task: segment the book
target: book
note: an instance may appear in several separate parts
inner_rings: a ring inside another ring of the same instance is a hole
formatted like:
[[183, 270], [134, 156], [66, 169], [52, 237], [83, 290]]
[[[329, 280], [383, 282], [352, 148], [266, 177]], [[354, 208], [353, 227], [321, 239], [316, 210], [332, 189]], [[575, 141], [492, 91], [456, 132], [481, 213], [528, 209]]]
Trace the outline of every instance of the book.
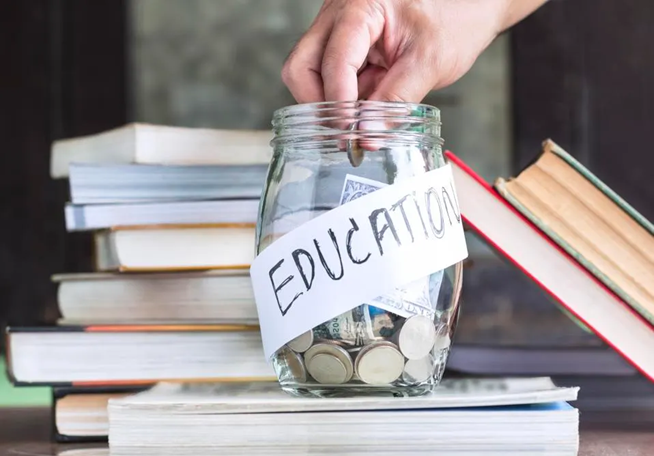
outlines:
[[258, 325], [258, 316], [249, 273], [245, 270], [222, 269], [205, 271], [166, 273], [76, 273], [54, 275], [51, 280], [57, 285], [57, 306], [61, 316], [59, 324], [84, 324], [151, 323], [156, 324], [169, 323], [237, 321]]
[[72, 163], [70, 167], [69, 185], [71, 202], [77, 205], [202, 200], [227, 199], [259, 199], [265, 185], [267, 165], [253, 165], [243, 166], [239, 165], [223, 166], [219, 165], [175, 166], [148, 165], [136, 164], [132, 165], [118, 164]]
[[53, 435], [55, 441], [63, 443], [106, 442], [108, 434], [108, 414], [107, 407], [110, 399], [118, 399], [132, 395], [147, 389], [149, 387], [88, 387], [82, 388], [56, 387], [52, 389], [53, 423]]
[[541, 450], [574, 452], [578, 447], [578, 411], [568, 403], [576, 400], [578, 388], [558, 388], [547, 378], [522, 379], [454, 379], [445, 381], [432, 393], [421, 397], [377, 396], [320, 399], [290, 396], [274, 383], [217, 385], [213, 384], [160, 384], [145, 392], [109, 401], [109, 445], [111, 450], [179, 448], [192, 449], [211, 448], [215, 451], [237, 450], [249, 454], [258, 454], [273, 449], [283, 455], [302, 451], [319, 454], [344, 452], [348, 454], [390, 452], [405, 454], [420, 451], [506, 451], [527, 452]]
[[654, 226], [632, 207], [573, 157], [552, 141], [544, 141], [542, 152], [532, 164], [510, 179], [498, 178], [495, 183], [496, 190], [510, 203], [621, 298], [654, 324]]
[[222, 381], [227, 382], [276, 380], [276, 376], [272, 366], [265, 359], [258, 325], [235, 323], [184, 325], [124, 325], [8, 327], [6, 337], [8, 375], [14, 384], [20, 386], [90, 386], [147, 385], [166, 380], [175, 381]]
[[614, 377], [633, 376], [638, 371], [621, 356], [609, 347], [551, 347], [487, 346], [464, 344], [454, 342], [447, 363], [447, 369], [468, 375], [532, 376], [537, 375], [588, 375]]
[[522, 271], [558, 302], [646, 376], [654, 382], [654, 356], [650, 353], [654, 343], [654, 328], [626, 303], [610, 290], [536, 226], [512, 206], [490, 185], [454, 154], [448, 151], [445, 155], [452, 167], [462, 217], [475, 233], [504, 257]]
[[247, 224], [241, 225], [179, 225], [124, 227], [118, 227], [107, 230], [102, 230], [94, 233], [95, 271], [173, 271], [219, 269], [247, 269], [255, 257], [255, 226]]
[[274, 138], [271, 130], [226, 130], [156, 125], [144, 123], [131, 123], [113, 129], [95, 134], [58, 140], [52, 143], [50, 174], [53, 179], [65, 178], [69, 176], [69, 167], [71, 163], [93, 163], [175, 165], [267, 165], [272, 156], [270, 141]]
[[[151, 387], [99, 387], [67, 388], [55, 387], [53, 392], [55, 439], [60, 442], [81, 442], [106, 441], [109, 429], [108, 402], [130, 397], [142, 392], [148, 391]], [[569, 384], [574, 378], [566, 377], [566, 388], [557, 387], [558, 382], [553, 382], [546, 377], [524, 378], [507, 378], [493, 379], [469, 377], [470, 378], [444, 379], [436, 393], [447, 400], [467, 401], [468, 406], [474, 406], [475, 402], [494, 394], [501, 393], [502, 402], [525, 402], [531, 397], [534, 401], [553, 400], [573, 397], [567, 388], [576, 389], [581, 394], [578, 388]], [[216, 388], [215, 384], [204, 383], [193, 387], [186, 386], [174, 388], [176, 390], [187, 389], [182, 394], [194, 395], [194, 401], [203, 395], [210, 396]], [[277, 389], [268, 383], [262, 386], [260, 392]], [[542, 390], [543, 392], [537, 396], [530, 391]], [[437, 403], [436, 407], [441, 407], [445, 404]], [[240, 386], [237, 390], [242, 392], [244, 388]]]
[[88, 231], [106, 229], [121, 226], [174, 225], [209, 224], [256, 224], [258, 213], [259, 199], [234, 199], [228, 200], [194, 201], [150, 203], [102, 204], [81, 205], [69, 204], [65, 205], [65, 219], [67, 232]]
[[[506, 391], [511, 391], [514, 398], [518, 395], [513, 391], [519, 386], [535, 385], [539, 381], [549, 391], [555, 386], [577, 388], [578, 394], [574, 406], [581, 412], [609, 412], [650, 411], [654, 410], [654, 384], [640, 376], [635, 375], [627, 376], [616, 379], [612, 377], [588, 375], [575, 375], [553, 376], [550, 383], [544, 378], [519, 378], [521, 383], [516, 384], [515, 379], [509, 375], [507, 379], [502, 376], [496, 379], [469, 376], [464, 378], [445, 378], [440, 386], [450, 392], [470, 383], [477, 388], [487, 386], [489, 390], [500, 390], [499, 386], [507, 383]], [[59, 442], [106, 441], [109, 429], [108, 404], [110, 400], [127, 398], [150, 388], [123, 387], [121, 388], [53, 388], [56, 438]]]

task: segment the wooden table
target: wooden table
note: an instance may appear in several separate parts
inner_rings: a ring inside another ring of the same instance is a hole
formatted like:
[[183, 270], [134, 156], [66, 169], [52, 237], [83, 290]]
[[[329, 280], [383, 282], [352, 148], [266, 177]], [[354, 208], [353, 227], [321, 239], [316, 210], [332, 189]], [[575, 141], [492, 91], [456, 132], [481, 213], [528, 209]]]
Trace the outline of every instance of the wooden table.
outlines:
[[[582, 413], [580, 447], [579, 456], [654, 456], [654, 417], [650, 414], [634, 413], [611, 414], [610, 416], [594, 415], [587, 413]], [[64, 455], [67, 450], [80, 449], [104, 449], [104, 451], [90, 452], [89, 456], [108, 454], [106, 444], [55, 444], [50, 441], [51, 417], [49, 409], [0, 409], [0, 456], [37, 456]], [[85, 453], [71, 453], [71, 456], [85, 456]]]

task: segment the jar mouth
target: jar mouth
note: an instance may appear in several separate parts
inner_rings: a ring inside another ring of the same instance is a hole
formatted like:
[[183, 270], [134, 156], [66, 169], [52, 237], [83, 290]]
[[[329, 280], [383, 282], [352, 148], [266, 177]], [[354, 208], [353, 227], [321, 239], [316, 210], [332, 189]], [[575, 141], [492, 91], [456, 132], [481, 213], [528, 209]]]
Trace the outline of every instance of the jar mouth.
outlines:
[[312, 115], [313, 114], [331, 112], [335, 114], [342, 110], [358, 112], [359, 111], [373, 111], [382, 113], [385, 112], [396, 115], [403, 113], [408, 116], [411, 115], [419, 115], [440, 120], [440, 110], [433, 106], [421, 103], [382, 101], [359, 100], [357, 101], [338, 101], [305, 103], [288, 106], [275, 110], [273, 114], [273, 125], [288, 116]]
[[292, 140], [294, 144], [315, 140], [317, 135], [323, 139], [336, 138], [340, 140], [382, 136], [386, 138], [390, 135], [397, 140], [404, 138], [408, 140], [417, 136], [428, 138], [436, 142], [442, 142], [440, 135], [441, 120], [439, 108], [420, 103], [392, 102], [360, 100], [354, 101], [319, 102], [291, 105], [274, 111], [272, 124], [275, 137], [271, 143], [273, 145]]

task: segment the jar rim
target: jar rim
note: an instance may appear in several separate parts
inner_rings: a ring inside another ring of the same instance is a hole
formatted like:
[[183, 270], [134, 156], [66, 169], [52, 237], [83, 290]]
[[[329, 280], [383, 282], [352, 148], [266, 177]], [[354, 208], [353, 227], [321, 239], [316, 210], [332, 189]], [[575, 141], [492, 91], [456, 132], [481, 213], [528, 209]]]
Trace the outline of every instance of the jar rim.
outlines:
[[407, 115], [414, 115], [419, 112], [422, 117], [440, 120], [440, 109], [434, 106], [423, 103], [392, 101], [357, 100], [355, 101], [326, 101], [306, 103], [300, 103], [279, 108], [273, 112], [273, 125], [278, 120], [289, 115], [294, 116], [304, 114], [316, 114], [322, 112], [338, 110], [365, 109], [371, 109], [376, 111], [380, 109], [389, 109], [393, 110], [402, 109], [406, 110]]
[[316, 147], [318, 143], [323, 144], [362, 139], [410, 144], [416, 141], [427, 141], [443, 145], [440, 133], [441, 120], [439, 108], [419, 103], [390, 102], [360, 100], [354, 101], [320, 102], [291, 105], [274, 112], [272, 123], [274, 135], [271, 146], [292, 143], [296, 149]]

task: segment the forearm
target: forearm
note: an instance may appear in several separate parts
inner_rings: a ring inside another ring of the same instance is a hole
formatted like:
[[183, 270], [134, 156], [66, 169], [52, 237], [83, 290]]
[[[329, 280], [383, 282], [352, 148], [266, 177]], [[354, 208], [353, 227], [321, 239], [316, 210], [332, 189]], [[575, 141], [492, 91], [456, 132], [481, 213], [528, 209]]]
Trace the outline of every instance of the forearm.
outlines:
[[501, 31], [504, 31], [516, 24], [547, 2], [549, 0], [506, 0], [505, 11]]

